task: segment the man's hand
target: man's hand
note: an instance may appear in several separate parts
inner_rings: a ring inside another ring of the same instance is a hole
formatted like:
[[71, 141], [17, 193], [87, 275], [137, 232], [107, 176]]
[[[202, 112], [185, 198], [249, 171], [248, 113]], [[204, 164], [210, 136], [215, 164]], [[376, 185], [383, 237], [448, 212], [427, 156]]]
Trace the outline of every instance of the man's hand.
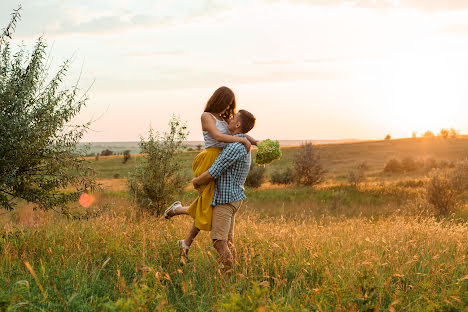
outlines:
[[200, 186], [197, 182], [197, 178], [193, 178], [195, 179], [192, 179], [192, 184], [195, 190], [197, 190], [198, 194], [201, 195], [202, 193], [201, 187]]

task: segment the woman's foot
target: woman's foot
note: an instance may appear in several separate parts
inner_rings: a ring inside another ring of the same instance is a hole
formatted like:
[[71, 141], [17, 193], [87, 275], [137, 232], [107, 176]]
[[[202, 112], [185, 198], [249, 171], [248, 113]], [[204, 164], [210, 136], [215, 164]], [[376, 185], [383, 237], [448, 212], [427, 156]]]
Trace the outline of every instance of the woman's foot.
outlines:
[[185, 242], [185, 240], [179, 240], [178, 243], [179, 248], [180, 264], [182, 266], [186, 264], [189, 250], [190, 246], [187, 246]]
[[165, 219], [169, 219], [176, 215], [176, 210], [178, 207], [182, 207], [181, 202], [179, 201], [177, 201], [173, 203], [169, 208], [165, 210], [164, 215]]

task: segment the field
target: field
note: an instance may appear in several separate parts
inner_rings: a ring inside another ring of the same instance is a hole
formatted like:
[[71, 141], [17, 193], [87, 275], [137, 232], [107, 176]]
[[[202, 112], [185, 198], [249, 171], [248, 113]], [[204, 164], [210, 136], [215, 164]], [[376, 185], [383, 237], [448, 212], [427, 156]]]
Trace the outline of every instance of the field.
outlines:
[[[468, 205], [447, 218], [420, 216], [412, 204], [424, 190], [427, 172], [420, 169], [410, 173], [384, 173], [383, 168], [389, 159], [407, 157], [452, 162], [468, 158], [468, 137], [455, 139], [415, 139], [320, 145], [321, 158], [327, 171], [327, 179], [317, 187], [279, 186], [266, 182], [258, 189], [246, 189], [247, 198], [237, 218], [235, 243], [239, 252], [236, 271], [230, 277], [222, 274], [207, 233], [200, 233], [190, 252], [190, 261], [183, 267], [179, 266], [176, 241], [184, 236], [191, 223], [190, 217], [175, 218], [169, 221], [139, 213], [127, 193], [125, 178], [142, 156], [134, 156], [124, 165], [121, 156], [90, 158], [103, 190], [95, 194], [95, 202], [89, 209], [104, 209], [101, 215], [84, 220], [68, 220], [56, 213], [35, 211], [26, 203], [14, 211], [0, 215], [0, 311], [235, 311], [467, 311], [468, 301]], [[367, 165], [366, 178], [357, 188], [347, 182], [348, 172], [364, 161]], [[267, 173], [290, 166], [297, 148], [283, 148], [283, 158], [267, 167]], [[181, 155], [187, 174], [196, 152], [187, 152]], [[187, 204], [195, 197], [195, 192], [188, 187], [181, 200]]]

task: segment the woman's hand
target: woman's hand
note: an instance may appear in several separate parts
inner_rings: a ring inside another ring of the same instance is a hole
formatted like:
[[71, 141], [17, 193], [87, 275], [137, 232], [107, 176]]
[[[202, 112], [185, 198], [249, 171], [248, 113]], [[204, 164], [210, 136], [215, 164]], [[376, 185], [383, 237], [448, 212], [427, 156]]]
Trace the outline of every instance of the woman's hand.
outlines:
[[200, 185], [197, 182], [195, 177], [193, 180], [192, 178], [192, 184], [195, 190], [197, 190], [197, 191], [200, 197], [202, 194], [202, 193]]
[[245, 138], [242, 138], [241, 142], [239, 143], [242, 143], [245, 147], [248, 153], [250, 151], [252, 143], [251, 145], [250, 141]]

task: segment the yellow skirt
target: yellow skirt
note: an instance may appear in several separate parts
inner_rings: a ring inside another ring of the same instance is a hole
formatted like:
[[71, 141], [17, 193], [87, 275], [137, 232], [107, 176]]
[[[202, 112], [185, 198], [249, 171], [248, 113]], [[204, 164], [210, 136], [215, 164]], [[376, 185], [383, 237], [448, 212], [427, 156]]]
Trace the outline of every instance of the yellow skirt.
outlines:
[[[214, 195], [215, 185], [213, 180], [209, 183], [201, 186], [202, 194], [198, 196], [198, 198], [192, 202], [187, 211], [190, 216], [194, 219], [196, 227], [201, 230], [210, 231], [211, 229], [212, 209], [211, 202]], [[193, 162], [192, 169], [196, 178], [206, 171], [212, 166], [222, 150], [222, 148], [214, 147], [209, 147], [197, 155]]]

